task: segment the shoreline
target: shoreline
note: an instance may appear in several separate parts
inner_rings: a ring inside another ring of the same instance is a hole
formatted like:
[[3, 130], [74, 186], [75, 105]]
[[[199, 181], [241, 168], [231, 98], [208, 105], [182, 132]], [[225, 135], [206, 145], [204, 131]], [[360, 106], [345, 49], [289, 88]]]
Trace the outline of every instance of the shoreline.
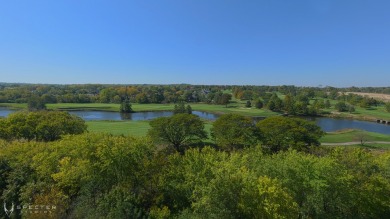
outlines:
[[[329, 113], [325, 113], [313, 116], [314, 115], [303, 115], [305, 116], [293, 115], [299, 117], [329, 118], [338, 119], [344, 119], [371, 122], [381, 124], [376, 121], [381, 120], [390, 121], [390, 119], [383, 118], [379, 118], [367, 115], [359, 115], [349, 114], [338, 112], [331, 112]], [[117, 111], [109, 106], [105, 107], [93, 106], [82, 106], [80, 107], [51, 107], [47, 108], [50, 110], [69, 111], [69, 112], [76, 111], [86, 111], [107, 112], [119, 112], [119, 108]], [[5, 108], [11, 110], [22, 110], [26, 109], [25, 104], [21, 103], [0, 103], [0, 108]], [[196, 111], [208, 113], [212, 113], [218, 115], [222, 115], [227, 113], [219, 110], [196, 109], [196, 104], [194, 104], [193, 111]], [[173, 110], [162, 109], [153, 109], [137, 110], [131, 113], [152, 112], [158, 111], [161, 112], [168, 112]], [[265, 115], [261, 113], [258, 115], [249, 115], [242, 112], [230, 112], [235, 113], [246, 116], [254, 118], [260, 118], [260, 117], [264, 118], [269, 117], [269, 115]], [[95, 103], [69, 103], [72, 104], [97, 104]], [[163, 106], [172, 106], [165, 104], [160, 104]], [[279, 113], [280, 116], [286, 116], [282, 113]], [[149, 104], [141, 104], [146, 106]], [[159, 105], [158, 103], [154, 105]]]

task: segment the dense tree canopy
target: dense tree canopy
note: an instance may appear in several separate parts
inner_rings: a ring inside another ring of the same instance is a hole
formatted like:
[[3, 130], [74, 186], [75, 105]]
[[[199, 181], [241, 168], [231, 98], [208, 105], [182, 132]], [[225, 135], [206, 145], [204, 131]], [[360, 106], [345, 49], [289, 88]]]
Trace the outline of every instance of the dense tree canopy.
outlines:
[[249, 146], [254, 145], [257, 139], [257, 135], [256, 128], [252, 119], [247, 117], [235, 114], [224, 114], [219, 117], [213, 124], [211, 131], [211, 135], [217, 145], [224, 149], [228, 150], [242, 148], [245, 146]]
[[34, 112], [18, 112], [11, 114], [6, 118], [0, 120], [0, 137], [7, 140], [20, 139], [43, 141], [52, 141], [60, 138], [61, 135], [70, 134], [80, 134], [86, 131], [87, 127], [84, 120], [78, 117], [65, 112], [53, 111], [38, 111]]
[[126, 99], [121, 102], [120, 108], [120, 112], [123, 113], [129, 113], [133, 112], [133, 110], [129, 99], [126, 98]]
[[46, 109], [46, 105], [45, 104], [44, 99], [37, 96], [33, 96], [29, 98], [27, 103], [27, 107], [29, 111], [33, 111], [44, 110]]
[[183, 113], [179, 113], [181, 114], [176, 114], [170, 117], [163, 117], [157, 118], [151, 121], [150, 124], [151, 127], [148, 133], [155, 141], [163, 143], [167, 143], [173, 146], [177, 152], [184, 152], [183, 146], [187, 144], [194, 143], [206, 138], [207, 134], [204, 129], [204, 124], [198, 116], [191, 114]]
[[[64, 136], [61, 140], [47, 143], [32, 141], [0, 141], [0, 203], [43, 205], [48, 204], [57, 206], [51, 213], [51, 218], [228, 218], [358, 218], [390, 218], [390, 152], [378, 154], [361, 149], [343, 148], [321, 148], [319, 156], [293, 150], [283, 151], [271, 155], [263, 152], [262, 147], [250, 147], [240, 150], [225, 152], [206, 147], [201, 150], [197, 148], [187, 150], [185, 154], [167, 154], [160, 150], [147, 138], [138, 138], [100, 134], [81, 134], [83, 135]], [[14, 216], [19, 216], [21, 211], [15, 207]], [[4, 211], [0, 210], [0, 218], [6, 218]], [[38, 215], [29, 215], [28, 211], [26, 217]], [[45, 218], [44, 212], [39, 213]]]
[[185, 113], [192, 114], [192, 107], [188, 104], [189, 105], [185, 106], [184, 102], [180, 102], [182, 103], [176, 104], [175, 103], [173, 112], [174, 114]]
[[387, 112], [390, 112], [390, 102], [386, 103], [385, 107]]
[[289, 148], [293, 148], [299, 150], [304, 150], [313, 145], [319, 145], [319, 138], [324, 134], [320, 127], [312, 123], [302, 119], [296, 118], [292, 118], [280, 116], [276, 116], [267, 118], [257, 123], [257, 127], [259, 128], [261, 135], [261, 140], [263, 147], [273, 153], [277, 152], [281, 150], [286, 150]]

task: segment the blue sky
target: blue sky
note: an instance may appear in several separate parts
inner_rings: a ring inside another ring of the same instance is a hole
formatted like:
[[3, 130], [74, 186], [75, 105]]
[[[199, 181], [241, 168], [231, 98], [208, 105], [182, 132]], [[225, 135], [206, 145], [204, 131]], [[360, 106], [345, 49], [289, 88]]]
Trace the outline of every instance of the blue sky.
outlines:
[[212, 0], [144, 0], [140, 1], [124, 0], [54, 0], [1, 1], [0, 12], [0, 82], [52, 83], [67, 84], [72, 83], [169, 84], [173, 83], [212, 84], [281, 85], [314, 86], [390, 86], [390, 1], [386, 0]]

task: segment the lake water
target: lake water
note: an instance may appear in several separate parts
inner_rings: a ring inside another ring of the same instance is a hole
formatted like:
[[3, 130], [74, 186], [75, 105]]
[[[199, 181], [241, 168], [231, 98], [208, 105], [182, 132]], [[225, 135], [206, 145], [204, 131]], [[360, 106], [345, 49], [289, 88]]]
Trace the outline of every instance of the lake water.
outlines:
[[[317, 118], [303, 117], [309, 120], [315, 121], [317, 125], [321, 127], [324, 131], [329, 132], [335, 131], [343, 129], [360, 129], [365, 130], [371, 132], [375, 132], [385, 134], [390, 134], [390, 125], [381, 124], [373, 122], [361, 121], [344, 119], [324, 118]], [[135, 120], [133, 121], [142, 120], [149, 120], [160, 117], [167, 117], [173, 115], [173, 112], [167, 111], [143, 112], [139, 112], [127, 114], [121, 114], [117, 112], [93, 111], [70, 111], [69, 113], [76, 115], [82, 118], [87, 121], [94, 120]], [[212, 113], [197, 111], [193, 111], [193, 114], [197, 115], [204, 119], [210, 120], [214, 120], [218, 118], [218, 115]], [[9, 114], [16, 111], [1, 107], [0, 108], [0, 117], [5, 117]], [[263, 118], [259, 116], [256, 120], [260, 120]]]
[[13, 110], [11, 110], [7, 108], [1, 107], [0, 108], [0, 117], [6, 117], [11, 113], [16, 112]]
[[[96, 120], [135, 120], [133, 121], [142, 120], [151, 120], [160, 117], [168, 117], [173, 115], [173, 112], [169, 111], [165, 111], [143, 112], [137, 112], [133, 113], [123, 114], [117, 112], [99, 111], [69, 111], [70, 114], [76, 115], [82, 118], [87, 121]], [[193, 111], [193, 114], [198, 115], [200, 118], [210, 120], [216, 120], [218, 117], [218, 115], [212, 113], [197, 111]], [[16, 111], [15, 110], [11, 110], [0, 106], [0, 117], [5, 117], [9, 114]]]
[[[151, 120], [160, 117], [168, 117], [173, 115], [173, 112], [169, 111], [142, 112], [129, 113], [125, 114], [121, 114], [117, 112], [90, 111], [71, 111], [68, 113], [76, 115], [88, 121], [91, 120], [131, 120], [135, 121], [142, 120]], [[193, 114], [197, 115], [201, 118], [209, 120], [214, 120], [218, 118], [218, 115], [211, 113], [204, 112], [198, 111], [193, 111]]]
[[321, 127], [323, 131], [327, 132], [331, 132], [344, 129], [360, 129], [365, 130], [370, 132], [374, 132], [384, 134], [390, 134], [390, 125], [383, 124], [372, 122], [365, 121], [351, 120], [345, 119], [323, 118], [309, 118], [309, 120], [315, 121], [317, 125]]

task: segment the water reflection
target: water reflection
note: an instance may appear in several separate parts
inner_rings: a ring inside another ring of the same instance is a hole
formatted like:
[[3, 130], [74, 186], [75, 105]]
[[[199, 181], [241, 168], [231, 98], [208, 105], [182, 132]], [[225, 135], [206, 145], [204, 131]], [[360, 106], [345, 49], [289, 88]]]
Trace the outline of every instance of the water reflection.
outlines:
[[132, 120], [132, 113], [120, 113], [121, 119], [124, 120]]
[[[385, 134], [390, 134], [390, 125], [388, 125], [371, 122], [343, 119], [307, 117], [303, 118], [313, 121], [325, 131], [330, 132], [339, 130], [344, 129], [360, 129], [365, 130], [371, 132], [375, 132]], [[165, 117], [172, 116], [174, 112], [168, 111], [141, 112], [122, 114], [118, 112], [94, 111], [70, 111], [69, 113], [76, 115], [88, 121], [93, 120], [131, 120], [135, 121], [142, 120], [149, 120], [154, 119], [160, 117]], [[198, 115], [200, 118], [213, 121], [220, 117], [216, 114], [207, 112], [193, 111], [193, 114]], [[7, 109], [9, 108], [0, 107], [0, 117], [5, 117], [9, 114], [15, 112], [15, 110]], [[254, 122], [258, 122], [266, 117], [253, 117]]]
[[167, 117], [173, 115], [173, 113], [169, 111], [144, 112], [128, 113], [109, 112], [101, 111], [71, 111], [68, 113], [75, 115], [76, 115], [88, 121], [93, 120], [131, 120], [135, 121], [142, 120], [149, 120], [154, 119], [160, 117]]

